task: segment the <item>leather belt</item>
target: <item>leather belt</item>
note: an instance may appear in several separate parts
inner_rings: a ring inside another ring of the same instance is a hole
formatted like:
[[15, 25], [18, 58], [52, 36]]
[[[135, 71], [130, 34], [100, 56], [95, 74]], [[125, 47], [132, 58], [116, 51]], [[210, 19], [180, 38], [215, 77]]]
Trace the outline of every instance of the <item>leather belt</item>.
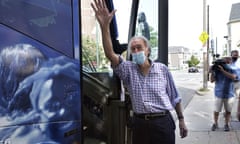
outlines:
[[161, 111], [163, 112], [153, 113], [146, 113], [140, 114], [134, 113], [134, 117], [135, 116], [139, 118], [141, 118], [145, 120], [149, 120], [157, 118], [163, 117], [169, 114], [169, 111]]

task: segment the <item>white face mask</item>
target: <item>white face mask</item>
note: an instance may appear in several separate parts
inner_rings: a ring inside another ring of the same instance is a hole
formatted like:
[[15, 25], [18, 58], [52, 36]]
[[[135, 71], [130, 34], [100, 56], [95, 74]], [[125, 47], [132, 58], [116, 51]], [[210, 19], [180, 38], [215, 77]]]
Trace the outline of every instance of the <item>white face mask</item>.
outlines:
[[146, 58], [144, 51], [139, 51], [141, 52], [133, 53], [132, 54], [132, 61], [137, 64], [141, 65], [145, 62]]

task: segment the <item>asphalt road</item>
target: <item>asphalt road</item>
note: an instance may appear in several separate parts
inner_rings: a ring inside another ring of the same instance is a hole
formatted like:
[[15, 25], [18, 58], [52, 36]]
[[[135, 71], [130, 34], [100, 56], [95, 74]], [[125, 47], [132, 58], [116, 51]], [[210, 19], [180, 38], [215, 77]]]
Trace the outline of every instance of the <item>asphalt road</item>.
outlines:
[[188, 73], [188, 71], [186, 70], [175, 70], [171, 72], [179, 93], [182, 98], [182, 104], [183, 108], [186, 108], [189, 103], [193, 97], [196, 93], [196, 89], [197, 90], [202, 86], [203, 82], [203, 75], [201, 71], [197, 73]]

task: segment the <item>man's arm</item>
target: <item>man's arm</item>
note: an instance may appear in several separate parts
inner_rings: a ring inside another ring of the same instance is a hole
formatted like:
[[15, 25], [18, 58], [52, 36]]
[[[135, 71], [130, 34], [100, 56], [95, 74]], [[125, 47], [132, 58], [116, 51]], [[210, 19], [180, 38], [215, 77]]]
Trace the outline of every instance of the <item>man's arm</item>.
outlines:
[[102, 40], [105, 56], [111, 61], [111, 65], [114, 67], [118, 65], [119, 63], [119, 57], [118, 55], [114, 53], [113, 48], [113, 47], [110, 35], [110, 30], [108, 25], [108, 27], [104, 26], [102, 29], [101, 27], [102, 31]]
[[94, 5], [92, 2], [91, 5], [95, 13], [95, 15], [100, 25], [101, 30], [102, 34], [102, 40], [105, 56], [110, 60], [113, 67], [117, 66], [119, 63], [119, 56], [113, 51], [113, 47], [111, 39], [110, 30], [109, 26], [116, 11], [116, 10], [109, 12], [105, 2], [105, 0], [94, 0]]
[[213, 82], [211, 83], [215, 82], [215, 74], [216, 73], [212, 72], [210, 74], [209, 72], [210, 78], [210, 82]]
[[237, 76], [237, 75], [229, 72], [223, 69], [223, 67], [219, 65], [220, 66], [218, 66], [221, 72], [227, 77], [233, 80], [236, 80]]

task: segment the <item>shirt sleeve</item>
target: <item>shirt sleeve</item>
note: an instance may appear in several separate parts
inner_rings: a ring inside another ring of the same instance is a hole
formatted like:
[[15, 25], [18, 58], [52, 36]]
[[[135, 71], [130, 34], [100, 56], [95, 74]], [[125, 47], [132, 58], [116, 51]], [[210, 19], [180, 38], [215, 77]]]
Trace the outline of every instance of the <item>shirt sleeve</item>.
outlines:
[[125, 81], [127, 78], [127, 74], [126, 73], [127, 69], [125, 65], [126, 60], [125, 62], [122, 57], [119, 55], [119, 64], [115, 67], [113, 67], [113, 71], [120, 79]]
[[166, 67], [166, 77], [168, 82], [167, 85], [167, 92], [171, 102], [174, 107], [175, 107], [177, 103], [181, 102], [182, 98], [180, 97], [174, 82], [172, 75]]

